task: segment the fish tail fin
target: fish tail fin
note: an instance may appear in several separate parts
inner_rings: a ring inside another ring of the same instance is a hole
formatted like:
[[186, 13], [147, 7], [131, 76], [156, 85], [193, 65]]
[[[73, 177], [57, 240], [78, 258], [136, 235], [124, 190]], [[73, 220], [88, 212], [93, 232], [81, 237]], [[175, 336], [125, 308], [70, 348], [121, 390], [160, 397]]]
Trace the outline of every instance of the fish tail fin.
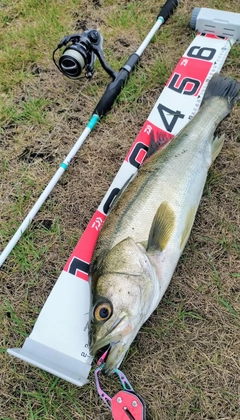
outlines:
[[227, 100], [229, 112], [240, 97], [240, 82], [235, 80], [230, 77], [226, 77], [217, 73], [215, 73], [211, 79], [208, 85], [204, 96], [202, 104], [208, 100], [213, 97], [220, 97]]

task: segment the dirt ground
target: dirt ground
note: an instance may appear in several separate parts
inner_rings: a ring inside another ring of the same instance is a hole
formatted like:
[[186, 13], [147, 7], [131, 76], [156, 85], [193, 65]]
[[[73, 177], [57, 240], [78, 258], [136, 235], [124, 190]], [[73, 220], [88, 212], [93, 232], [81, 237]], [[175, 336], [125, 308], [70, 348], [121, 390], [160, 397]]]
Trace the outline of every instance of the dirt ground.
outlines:
[[[129, 354], [121, 367], [136, 390], [147, 403], [147, 420], [240, 420], [240, 193], [239, 159], [240, 155], [240, 107], [238, 102], [228, 118], [221, 123], [217, 133], [225, 133], [226, 139], [223, 149], [210, 171], [193, 230], [164, 299], [140, 331], [131, 347]], [[70, 254], [109, 186], [128, 150], [142, 126], [176, 64], [195, 35], [188, 25], [193, 6], [214, 7], [240, 13], [239, 1], [217, 1], [205, 0], [193, 5], [190, 0], [182, 0], [174, 16], [169, 20], [146, 50], [136, 75], [136, 84], [139, 94], [131, 101], [125, 92], [108, 115], [88, 138], [36, 217], [29, 230], [0, 270], [1, 284], [1, 389], [0, 420], [51, 419], [111, 419], [109, 410], [99, 398], [95, 389], [93, 375], [90, 376], [90, 384], [80, 389], [52, 376], [9, 356], [5, 350], [10, 347], [20, 347], [33, 328], [36, 318]], [[45, 110], [46, 121], [35, 123], [9, 121], [3, 125], [0, 137], [0, 245], [3, 249], [84, 128], [109, 79], [99, 65], [92, 81], [72, 82], [61, 75], [51, 61], [51, 49], [48, 60], [33, 64], [30, 82], [14, 86], [14, 103], [21, 105], [29, 95], [49, 100]], [[122, 65], [122, 59], [137, 49], [152, 24], [137, 31], [131, 26], [123, 33], [116, 27], [109, 31], [107, 18], [111, 10], [124, 8], [129, 1], [108, 2], [100, 1], [80, 2], [89, 17], [82, 19], [78, 4], [71, 10], [71, 21], [66, 31], [73, 32], [92, 27], [99, 29], [104, 36], [105, 56], [111, 49], [111, 59]], [[238, 43], [231, 51], [221, 73], [240, 79], [240, 51]], [[157, 53], [165, 65], [161, 81], [153, 77], [151, 70]], [[147, 1], [143, 3], [153, 23], [160, 6]], [[112, 395], [118, 391], [115, 379], [109, 378], [103, 381], [107, 391]], [[2, 92], [1, 99], [8, 101], [6, 93]]]

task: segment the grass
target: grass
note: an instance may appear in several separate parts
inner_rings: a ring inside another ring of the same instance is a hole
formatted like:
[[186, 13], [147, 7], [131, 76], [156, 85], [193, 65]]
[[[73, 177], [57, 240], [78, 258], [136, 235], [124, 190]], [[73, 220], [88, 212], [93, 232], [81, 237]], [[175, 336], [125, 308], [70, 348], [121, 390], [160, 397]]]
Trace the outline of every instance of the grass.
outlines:
[[[11, 347], [21, 347], [31, 332], [36, 319], [72, 250], [102, 198], [128, 150], [137, 135], [180, 57], [196, 34], [188, 27], [193, 6], [191, 0], [182, 0], [176, 12], [156, 35], [142, 56], [138, 69], [134, 71], [112, 110], [86, 141], [36, 217], [0, 270], [1, 291], [0, 310], [0, 365], [1, 377], [0, 420], [66, 420], [111, 419], [109, 410], [98, 398], [92, 373], [88, 385], [80, 388], [11, 357], [5, 351]], [[161, 304], [140, 331], [130, 349], [122, 367], [134, 388], [146, 401], [149, 420], [193, 420], [214, 419], [239, 420], [239, 337], [240, 297], [239, 192], [239, 172], [237, 161], [239, 154], [239, 103], [218, 129], [227, 136], [223, 149], [210, 171], [195, 224], [170, 286]], [[104, 38], [104, 52], [107, 61], [116, 71], [124, 64], [129, 55], [137, 49], [155, 21], [160, 6], [149, 1], [102, 0], [86, 1], [2, 0], [0, 6], [0, 69], [0, 249], [4, 248], [81, 133], [109, 81], [109, 77], [97, 62], [93, 79], [76, 82], [63, 78], [52, 62], [52, 53], [64, 35], [74, 33], [84, 26], [99, 29]], [[239, 78], [240, 43], [232, 48], [223, 68], [223, 74]], [[202, 0], [201, 7], [211, 7], [240, 12], [238, 0]], [[104, 390], [113, 396], [120, 389], [114, 378], [102, 378]]]
[[44, 124], [45, 120], [46, 111], [44, 110], [49, 102], [43, 98], [32, 98], [30, 97], [26, 99], [24, 97], [20, 106], [18, 105], [12, 104], [8, 107], [2, 108], [1, 113], [2, 121], [14, 124], [18, 123], [22, 123], [25, 121], [32, 123], [39, 123]]
[[221, 304], [228, 310], [229, 310], [229, 312], [237, 318], [240, 319], [240, 317], [236, 310], [233, 308], [232, 307], [228, 302], [223, 299], [224, 298], [219, 297], [219, 299], [218, 299]]

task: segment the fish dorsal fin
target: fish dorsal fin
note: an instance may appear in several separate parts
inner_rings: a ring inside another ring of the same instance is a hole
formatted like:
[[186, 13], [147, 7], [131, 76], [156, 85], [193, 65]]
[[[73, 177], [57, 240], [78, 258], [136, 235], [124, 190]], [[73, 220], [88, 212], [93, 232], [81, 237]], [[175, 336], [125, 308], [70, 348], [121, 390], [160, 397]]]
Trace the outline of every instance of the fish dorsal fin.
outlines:
[[158, 150], [162, 147], [166, 145], [169, 141], [172, 136], [170, 137], [168, 133], [164, 134], [165, 133], [158, 134], [158, 137], [155, 137], [154, 132], [153, 130], [150, 135], [150, 142], [148, 150], [145, 157], [143, 161], [143, 163]]
[[148, 250], [154, 249], [158, 249], [162, 252], [166, 247], [169, 241], [174, 229], [175, 225], [175, 214], [168, 202], [164, 201], [159, 207], [154, 217], [150, 231], [148, 240], [147, 249]]

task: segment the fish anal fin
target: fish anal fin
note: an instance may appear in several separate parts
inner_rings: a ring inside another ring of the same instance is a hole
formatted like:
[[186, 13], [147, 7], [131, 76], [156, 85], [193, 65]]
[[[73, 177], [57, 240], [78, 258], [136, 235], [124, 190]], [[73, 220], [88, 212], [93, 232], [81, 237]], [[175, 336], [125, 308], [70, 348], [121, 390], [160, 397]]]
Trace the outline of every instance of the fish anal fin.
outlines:
[[225, 139], [225, 135], [223, 133], [223, 135], [219, 137], [215, 137], [212, 143], [212, 162], [213, 162], [220, 152], [222, 148]]
[[196, 207], [191, 207], [189, 211], [188, 212], [186, 220], [184, 229], [182, 235], [180, 244], [180, 248], [182, 251], [184, 247], [190, 234], [194, 222], [196, 210]]
[[164, 201], [159, 207], [154, 217], [150, 231], [147, 246], [147, 250], [156, 249], [163, 251], [166, 247], [170, 239], [174, 229], [175, 225], [175, 214], [168, 202]]
[[141, 246], [146, 250], [148, 245], [148, 241], [144, 241], [140, 242]]

